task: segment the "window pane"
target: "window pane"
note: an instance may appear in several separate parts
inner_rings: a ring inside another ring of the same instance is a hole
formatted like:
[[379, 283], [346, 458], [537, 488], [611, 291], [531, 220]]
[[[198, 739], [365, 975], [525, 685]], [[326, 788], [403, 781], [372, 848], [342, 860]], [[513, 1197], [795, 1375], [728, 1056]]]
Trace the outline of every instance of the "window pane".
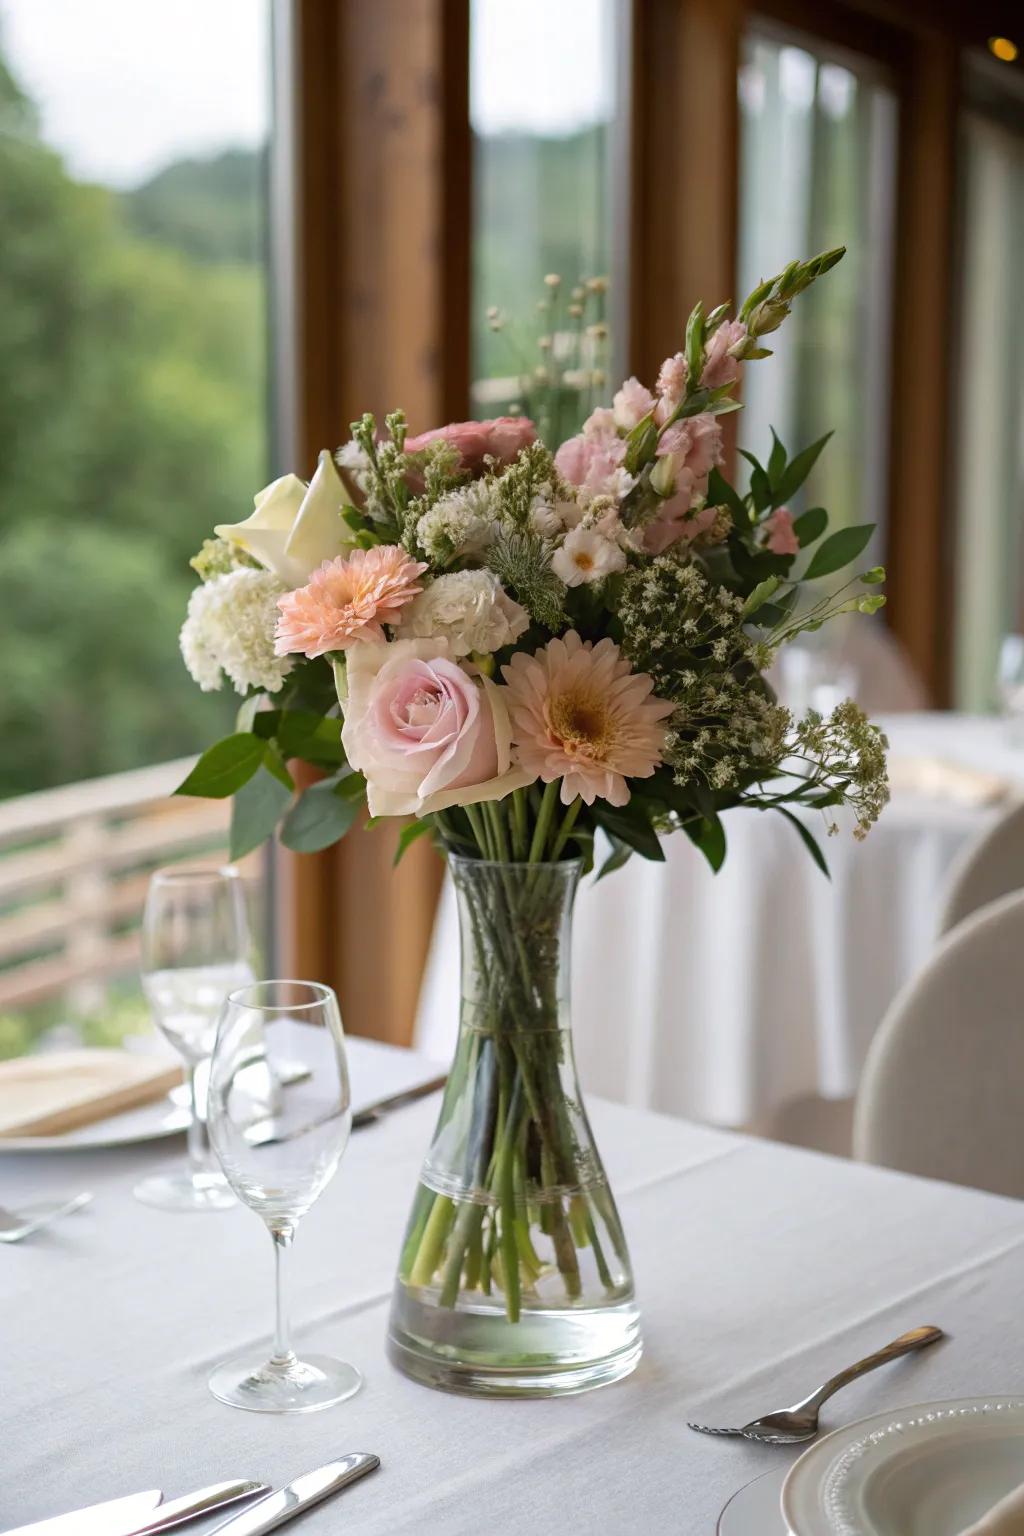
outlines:
[[266, 0], [89, 0], [0, 0], [0, 204], [5, 210], [0, 256], [0, 529], [0, 633], [5, 675], [0, 697], [0, 736], [11, 748], [0, 758], [0, 794], [13, 794], [172, 758], [207, 743], [232, 716], [226, 697], [200, 695], [181, 664], [176, 639], [193, 579], [187, 562], [215, 521], [236, 521], [267, 476], [264, 148], [268, 129], [268, 17]]
[[963, 164], [965, 189], [960, 361], [955, 419], [958, 424], [957, 530], [955, 571], [955, 702], [961, 709], [986, 710], [996, 702], [997, 657], [1003, 635], [1024, 632], [1024, 554], [1020, 534], [1021, 507], [1024, 503], [1024, 306], [1020, 298], [1020, 252], [1024, 243], [1024, 123], [1019, 132], [972, 114], [963, 125]]
[[[195, 578], [187, 563], [216, 522], [239, 520], [267, 475], [266, 146], [269, 129], [269, 0], [0, 0], [0, 548], [0, 741], [0, 811], [0, 1057], [51, 1044], [111, 1044], [148, 1026], [137, 983], [137, 927], [149, 872], [157, 864], [219, 855], [226, 843], [227, 804], [166, 799], [181, 774], [172, 762], [229, 730], [238, 698], [199, 692], [179, 659], [177, 637]], [[259, 905], [259, 863], [250, 873]]]
[[[550, 335], [556, 367], [572, 331], [571, 290], [581, 278], [609, 275], [612, 267], [612, 180], [618, 152], [615, 137], [618, 6], [611, 0], [518, 0], [471, 0], [471, 112], [474, 140], [473, 343], [473, 411], [480, 417], [502, 412], [517, 398], [520, 376], [550, 360], [538, 350], [538, 338]], [[578, 393], [567, 405], [558, 427], [562, 436], [571, 434], [587, 410]], [[554, 316], [537, 311], [547, 273], [561, 276]], [[487, 307], [496, 305], [514, 324], [496, 334], [488, 330]]]
[[836, 527], [859, 521], [884, 522], [885, 449], [889, 406], [886, 383], [896, 119], [894, 97], [868, 69], [755, 33], [746, 39], [740, 77], [741, 137], [740, 267], [738, 289], [742, 294], [792, 260], [843, 244], [848, 255], [824, 280], [798, 299], [790, 320], [768, 340], [776, 355], [769, 369], [748, 368], [744, 380], [745, 408], [739, 419], [740, 445], [764, 457], [773, 426], [791, 451], [834, 429], [835, 437], [810, 476], [799, 505], [826, 504]]

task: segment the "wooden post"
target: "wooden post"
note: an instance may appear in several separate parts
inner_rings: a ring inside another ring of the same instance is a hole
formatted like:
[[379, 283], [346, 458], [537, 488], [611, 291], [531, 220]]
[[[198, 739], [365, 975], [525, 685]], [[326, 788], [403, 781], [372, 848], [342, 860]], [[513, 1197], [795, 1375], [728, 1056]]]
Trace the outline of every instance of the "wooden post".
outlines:
[[[414, 432], [467, 415], [469, 394], [470, 136], [468, 113], [468, 0], [296, 0], [291, 9], [295, 254], [295, 469], [309, 473], [319, 450], [346, 440], [350, 421], [367, 409], [379, 416], [401, 405]], [[349, 1031], [409, 1043], [440, 878], [440, 864], [428, 842], [415, 843], [397, 871], [391, 869], [397, 829], [383, 826], [368, 833], [356, 828], [335, 848], [316, 856], [281, 855], [279, 871], [279, 962], [285, 973], [315, 977], [335, 985]]]

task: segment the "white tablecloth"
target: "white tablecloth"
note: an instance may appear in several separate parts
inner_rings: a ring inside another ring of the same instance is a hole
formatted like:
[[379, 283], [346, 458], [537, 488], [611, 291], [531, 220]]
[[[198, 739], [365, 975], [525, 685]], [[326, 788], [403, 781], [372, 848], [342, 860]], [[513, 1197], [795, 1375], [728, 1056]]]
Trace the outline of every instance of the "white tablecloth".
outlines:
[[[702, 858], [682, 835], [666, 840], [664, 865], [633, 857], [624, 869], [598, 883], [585, 881], [577, 903], [573, 973], [574, 1035], [584, 1087], [615, 1100], [733, 1127], [763, 1122], [785, 1103], [811, 1093], [837, 1099], [854, 1094], [869, 1042], [895, 992], [926, 958], [932, 946], [945, 873], [956, 853], [1000, 812], [989, 806], [968, 806], [899, 791], [864, 844], [845, 833], [822, 842], [831, 870], [831, 883], [813, 865], [792, 828], [777, 814], [735, 810], [724, 817], [729, 849], [724, 869], [713, 878]], [[927, 713], [883, 719], [895, 758], [931, 757], [995, 773], [1024, 788], [1024, 750], [1012, 746], [1002, 720]], [[446, 882], [420, 1005], [416, 1043], [437, 1057], [450, 1056], [458, 1013], [458, 940], [454, 896]]]
[[[390, 1285], [409, 1199], [437, 1109], [435, 1099], [354, 1136], [338, 1178], [300, 1228], [289, 1279], [299, 1340], [350, 1359], [366, 1373], [365, 1390], [347, 1403], [319, 1414], [281, 1419], [231, 1410], [209, 1396], [205, 1378], [221, 1356], [265, 1343], [272, 1307], [270, 1241], [252, 1212], [172, 1216], [137, 1204], [129, 1192], [139, 1174], [168, 1166], [181, 1147], [78, 1156], [0, 1156], [0, 1204], [92, 1186], [96, 1204], [28, 1243], [0, 1249], [0, 1528], [140, 1489], [161, 1486], [167, 1497], [227, 1477], [256, 1476], [278, 1483], [352, 1449], [377, 1451], [383, 1470], [303, 1519], [302, 1535], [543, 1536], [567, 1530], [611, 1536], [711, 1536], [719, 1510], [737, 1488], [792, 1453], [693, 1435], [686, 1417], [727, 1424], [796, 1399], [828, 1374], [912, 1326], [933, 1321], [950, 1332], [950, 1341], [863, 1379], [824, 1411], [828, 1426], [926, 1398], [1024, 1390], [1024, 1346], [1019, 1321], [1024, 1265], [1024, 1207], [1016, 1202], [874, 1170], [605, 1103], [592, 1105], [594, 1126], [620, 1201], [644, 1308], [645, 1354], [627, 1381], [580, 1397], [545, 1402], [481, 1401], [432, 1393], [393, 1372], [383, 1354]], [[353, 1042], [353, 1075], [358, 1089], [362, 1052]]]

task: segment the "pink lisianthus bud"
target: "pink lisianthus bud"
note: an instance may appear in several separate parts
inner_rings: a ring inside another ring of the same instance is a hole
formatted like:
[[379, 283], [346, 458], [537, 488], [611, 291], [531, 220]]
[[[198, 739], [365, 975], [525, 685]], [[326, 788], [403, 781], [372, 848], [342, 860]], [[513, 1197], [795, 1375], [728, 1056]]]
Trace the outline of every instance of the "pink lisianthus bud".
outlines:
[[782, 507], [774, 511], [765, 522], [766, 546], [772, 553], [782, 556], [794, 556], [799, 553], [800, 545], [794, 527], [794, 518], [787, 508]]

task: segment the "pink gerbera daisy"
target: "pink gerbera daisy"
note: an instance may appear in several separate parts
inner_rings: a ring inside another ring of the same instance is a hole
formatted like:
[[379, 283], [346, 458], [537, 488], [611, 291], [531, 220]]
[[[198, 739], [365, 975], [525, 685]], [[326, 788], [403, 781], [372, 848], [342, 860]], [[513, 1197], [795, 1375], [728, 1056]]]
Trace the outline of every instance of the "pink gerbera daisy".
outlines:
[[312, 574], [307, 585], [280, 597], [277, 604], [281, 614], [276, 627], [275, 650], [277, 656], [299, 651], [309, 658], [344, 649], [358, 641], [384, 640], [382, 625], [396, 623], [402, 608], [422, 591], [418, 578], [428, 566], [410, 559], [400, 546], [381, 545], [368, 549], [354, 549], [350, 555], [326, 562]]
[[635, 673], [612, 639], [583, 642], [574, 630], [532, 655], [519, 651], [502, 670], [507, 685], [517, 762], [546, 783], [561, 778], [561, 801], [568, 805], [578, 795], [589, 805], [599, 797], [618, 807], [626, 804], [631, 796], [626, 779], [648, 777], [660, 763], [665, 734], [664, 719], [673, 712], [673, 703], [652, 696], [653, 681], [647, 674]]

